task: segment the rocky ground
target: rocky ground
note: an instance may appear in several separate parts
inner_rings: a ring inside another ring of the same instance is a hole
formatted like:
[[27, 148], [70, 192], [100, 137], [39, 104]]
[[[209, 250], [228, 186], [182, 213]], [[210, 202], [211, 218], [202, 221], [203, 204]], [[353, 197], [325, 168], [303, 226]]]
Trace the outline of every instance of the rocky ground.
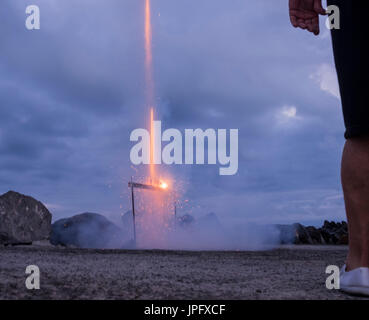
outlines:
[[[325, 269], [327, 265], [342, 265], [347, 251], [346, 246], [285, 246], [275, 250], [254, 252], [191, 252], [169, 251], [134, 251], [75, 249], [32, 245], [34, 246], [0, 247], [0, 299], [7, 299], [350, 299], [354, 298], [335, 290], [330, 291], [325, 288]], [[27, 265], [38, 265], [41, 272], [41, 290], [28, 291], [25, 286], [25, 270]]]

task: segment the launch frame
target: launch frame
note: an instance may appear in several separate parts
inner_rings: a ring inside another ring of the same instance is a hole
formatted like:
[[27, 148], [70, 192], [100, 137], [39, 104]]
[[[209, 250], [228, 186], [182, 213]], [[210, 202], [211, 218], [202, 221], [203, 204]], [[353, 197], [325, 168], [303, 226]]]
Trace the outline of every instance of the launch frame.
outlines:
[[135, 207], [134, 192], [134, 188], [141, 189], [152, 191], [160, 191], [162, 192], [166, 190], [162, 188], [161, 187], [148, 184], [133, 182], [133, 178], [132, 177], [130, 182], [128, 182], [128, 186], [131, 190], [132, 213], [133, 225], [133, 229], [134, 243], [136, 247], [136, 220]]

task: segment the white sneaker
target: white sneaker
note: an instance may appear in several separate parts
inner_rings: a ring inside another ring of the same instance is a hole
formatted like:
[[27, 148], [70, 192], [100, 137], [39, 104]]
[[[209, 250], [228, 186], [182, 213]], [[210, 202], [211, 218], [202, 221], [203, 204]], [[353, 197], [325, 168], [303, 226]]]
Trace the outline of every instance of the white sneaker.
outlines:
[[340, 289], [344, 292], [351, 294], [358, 295], [362, 295], [369, 296], [369, 268], [358, 268], [348, 272], [346, 272], [346, 265], [344, 265], [340, 272]]

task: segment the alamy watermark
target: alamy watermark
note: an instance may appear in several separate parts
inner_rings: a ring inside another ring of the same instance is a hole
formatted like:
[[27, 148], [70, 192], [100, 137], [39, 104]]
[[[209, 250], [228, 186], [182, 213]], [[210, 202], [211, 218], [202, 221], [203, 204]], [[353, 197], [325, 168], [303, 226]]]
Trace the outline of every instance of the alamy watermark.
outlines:
[[[153, 137], [151, 142], [150, 131], [141, 128], [133, 130], [130, 136], [130, 141], [137, 142], [131, 149], [130, 154], [130, 159], [133, 165], [138, 165], [143, 164], [148, 166], [151, 162], [154, 164], [165, 164], [170, 165], [175, 164], [180, 165], [184, 164], [189, 165], [195, 164], [202, 165], [206, 163], [212, 165], [220, 164], [219, 175], [235, 175], [238, 170], [238, 129], [229, 129], [229, 146], [227, 142], [227, 129], [184, 129], [184, 137], [179, 129], [168, 129], [162, 132], [162, 126], [161, 121], [153, 121]], [[151, 160], [150, 145], [153, 145], [153, 155]], [[207, 163], [205, 158], [206, 148], [207, 150]], [[164, 147], [163, 142], [168, 142]], [[205, 142], [207, 142], [207, 149], [205, 143]]]
[[329, 275], [326, 280], [325, 284], [327, 289], [330, 290], [339, 290], [340, 288], [340, 270], [338, 266], [334, 265], [328, 265], [325, 271], [326, 274], [330, 274]]
[[29, 276], [26, 278], [25, 285], [28, 290], [39, 290], [40, 288], [40, 270], [38, 266], [34, 265], [28, 265], [25, 272]]
[[328, 16], [326, 20], [326, 26], [329, 30], [336, 29], [334, 30], [339, 30], [340, 28], [340, 10], [338, 6], [334, 5], [331, 5], [327, 7], [326, 12]]
[[38, 6], [36, 5], [30, 5], [26, 7], [26, 11], [25, 12], [27, 16], [26, 18], [25, 25], [28, 30], [39, 30], [40, 28], [40, 10]]
[[[25, 25], [28, 30], [40, 30], [40, 10], [39, 6], [35, 5], [30, 5], [26, 7], [26, 11], [25, 12], [27, 16], [26, 17]], [[334, 29], [340, 29], [340, 10], [338, 6], [334, 5], [331, 5], [327, 7], [326, 12], [328, 16], [325, 23], [326, 27], [331, 30]]]

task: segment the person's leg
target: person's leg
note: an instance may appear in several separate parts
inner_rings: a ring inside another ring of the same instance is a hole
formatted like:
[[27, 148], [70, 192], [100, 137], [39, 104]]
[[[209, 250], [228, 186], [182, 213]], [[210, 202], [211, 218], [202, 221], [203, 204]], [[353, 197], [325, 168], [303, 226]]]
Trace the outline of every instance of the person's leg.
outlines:
[[368, 105], [369, 97], [369, 90], [365, 87], [368, 67], [368, 49], [363, 40], [365, 36], [365, 21], [358, 18], [358, 12], [367, 12], [369, 1], [365, 0], [350, 1], [342, 0], [328, 0], [328, 4], [337, 6], [340, 11], [340, 29], [332, 29], [332, 36], [333, 49], [341, 96], [346, 131], [345, 136], [347, 140], [342, 157], [342, 183], [345, 201], [349, 232], [349, 252], [346, 264], [348, 271], [361, 267], [369, 267], [369, 109]]
[[342, 183], [344, 194], [349, 232], [349, 253], [347, 259], [347, 271], [362, 267], [369, 267], [369, 136], [364, 137], [348, 139], [343, 152], [342, 165]]

